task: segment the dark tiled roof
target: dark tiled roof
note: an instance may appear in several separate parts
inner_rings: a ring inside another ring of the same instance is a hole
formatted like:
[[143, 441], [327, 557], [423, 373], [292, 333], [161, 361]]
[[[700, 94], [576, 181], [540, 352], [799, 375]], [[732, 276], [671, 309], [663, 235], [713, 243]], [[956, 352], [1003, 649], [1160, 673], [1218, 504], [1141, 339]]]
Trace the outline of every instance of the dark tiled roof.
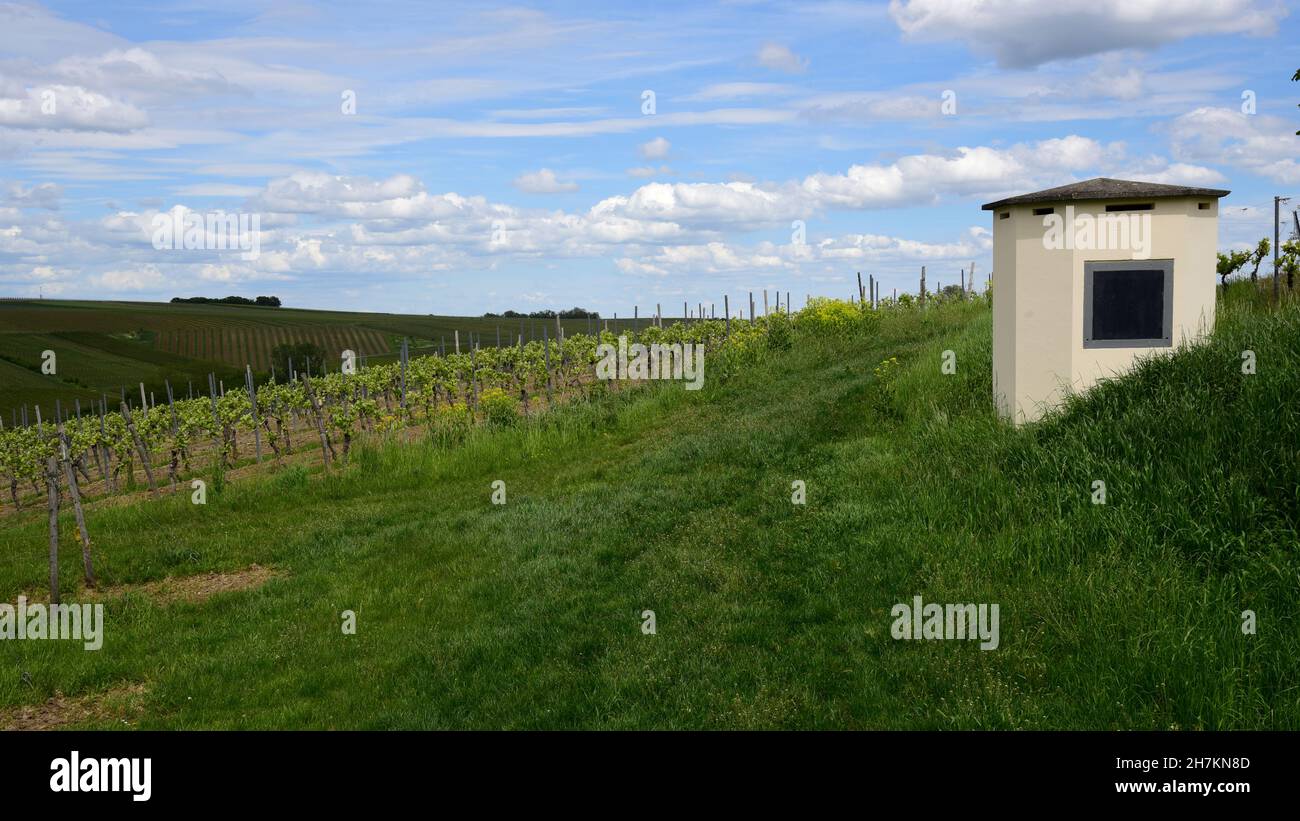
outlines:
[[1228, 190], [1162, 184], [1106, 178], [1096, 178], [1084, 181], [1031, 193], [1019, 195], [983, 205], [983, 210], [992, 210], [1007, 206], [1046, 202], [1075, 201], [1113, 199], [1192, 197], [1217, 198], [1230, 194]]

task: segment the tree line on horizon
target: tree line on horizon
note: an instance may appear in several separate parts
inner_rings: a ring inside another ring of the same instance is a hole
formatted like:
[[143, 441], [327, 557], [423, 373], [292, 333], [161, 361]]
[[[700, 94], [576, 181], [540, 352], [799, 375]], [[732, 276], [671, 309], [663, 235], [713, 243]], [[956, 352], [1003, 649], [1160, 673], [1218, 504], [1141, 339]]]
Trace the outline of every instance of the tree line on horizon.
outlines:
[[552, 319], [558, 317], [562, 319], [600, 319], [599, 312], [586, 310], [579, 307], [568, 309], [557, 312], [553, 310], [547, 309], [526, 313], [519, 312], [512, 310], [507, 310], [502, 313], [487, 312], [482, 317], [487, 318], [511, 318]]
[[258, 296], [253, 299], [234, 295], [220, 298], [203, 297], [199, 296], [186, 298], [174, 297], [169, 301], [173, 303], [206, 304], [223, 304], [252, 305], [268, 307], [281, 307], [281, 300], [275, 296]]

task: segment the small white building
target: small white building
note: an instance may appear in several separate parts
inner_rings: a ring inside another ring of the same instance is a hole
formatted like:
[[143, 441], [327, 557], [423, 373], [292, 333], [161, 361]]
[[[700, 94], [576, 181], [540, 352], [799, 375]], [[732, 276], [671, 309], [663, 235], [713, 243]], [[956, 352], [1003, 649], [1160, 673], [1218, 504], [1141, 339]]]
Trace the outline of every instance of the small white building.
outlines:
[[1061, 401], [1066, 390], [1086, 390], [1100, 379], [1126, 372], [1140, 356], [1159, 353], [1199, 338], [1214, 328], [1218, 201], [1229, 191], [1099, 178], [988, 203], [982, 208], [993, 212], [993, 393], [1000, 413], [1017, 424], [1036, 420]]

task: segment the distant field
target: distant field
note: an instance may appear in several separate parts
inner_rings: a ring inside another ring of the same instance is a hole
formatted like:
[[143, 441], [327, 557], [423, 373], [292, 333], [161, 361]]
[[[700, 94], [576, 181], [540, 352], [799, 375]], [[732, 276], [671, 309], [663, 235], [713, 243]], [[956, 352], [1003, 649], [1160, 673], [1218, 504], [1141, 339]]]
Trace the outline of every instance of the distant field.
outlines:
[[[510, 344], [521, 334], [527, 339], [541, 338], [544, 327], [553, 334], [555, 321], [324, 311], [232, 305], [37, 300], [25, 301], [0, 300], [0, 414], [8, 425], [24, 406], [40, 406], [47, 415], [57, 399], [72, 407], [78, 400], [84, 405], [105, 395], [116, 398], [124, 387], [130, 395], [138, 395], [138, 383], [162, 397], [166, 380], [182, 395], [206, 385], [209, 372], [226, 381], [238, 380], [246, 364], [261, 376], [269, 372], [271, 351], [282, 342], [313, 342], [336, 360], [348, 348], [376, 362], [394, 359], [403, 337], [410, 339], [413, 350], [428, 352], [452, 345], [457, 331], [466, 345], [472, 332], [486, 345]], [[41, 352], [54, 350], [59, 368], [55, 376], [40, 374]], [[564, 320], [566, 333], [585, 332], [594, 325], [585, 320]]]

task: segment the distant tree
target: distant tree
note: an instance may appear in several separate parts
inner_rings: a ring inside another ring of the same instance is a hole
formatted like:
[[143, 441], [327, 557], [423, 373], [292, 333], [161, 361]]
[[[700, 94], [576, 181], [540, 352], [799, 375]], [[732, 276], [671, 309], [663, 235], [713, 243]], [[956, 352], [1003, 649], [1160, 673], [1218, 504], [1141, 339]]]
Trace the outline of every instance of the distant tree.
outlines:
[[271, 358], [278, 379], [282, 380], [287, 379], [290, 374], [289, 360], [292, 359], [294, 371], [305, 372], [310, 360], [312, 373], [317, 373], [326, 357], [325, 351], [313, 342], [304, 342], [278, 344], [272, 351]]
[[240, 296], [233, 295], [221, 298], [197, 297], [183, 298], [175, 297], [170, 300], [171, 303], [255, 305], [274, 307], [280, 307], [281, 303], [278, 297], [270, 296], [258, 296], [255, 300]]
[[571, 319], [600, 318], [600, 313], [593, 311], [589, 311], [579, 307], [569, 309], [557, 312], [555, 310], [547, 309], [540, 310], [529, 313], [524, 313], [512, 310], [507, 310], [500, 314], [490, 312], [483, 315], [487, 318], [517, 318], [552, 319], [557, 317]]
[[507, 310], [499, 314], [494, 312], [487, 312], [483, 314], [483, 318], [518, 318], [551, 319], [557, 317], [568, 319], [600, 318], [599, 312], [586, 310], [580, 307], [575, 307], [557, 312], [549, 309], [535, 311], [527, 314], [512, 310]]

